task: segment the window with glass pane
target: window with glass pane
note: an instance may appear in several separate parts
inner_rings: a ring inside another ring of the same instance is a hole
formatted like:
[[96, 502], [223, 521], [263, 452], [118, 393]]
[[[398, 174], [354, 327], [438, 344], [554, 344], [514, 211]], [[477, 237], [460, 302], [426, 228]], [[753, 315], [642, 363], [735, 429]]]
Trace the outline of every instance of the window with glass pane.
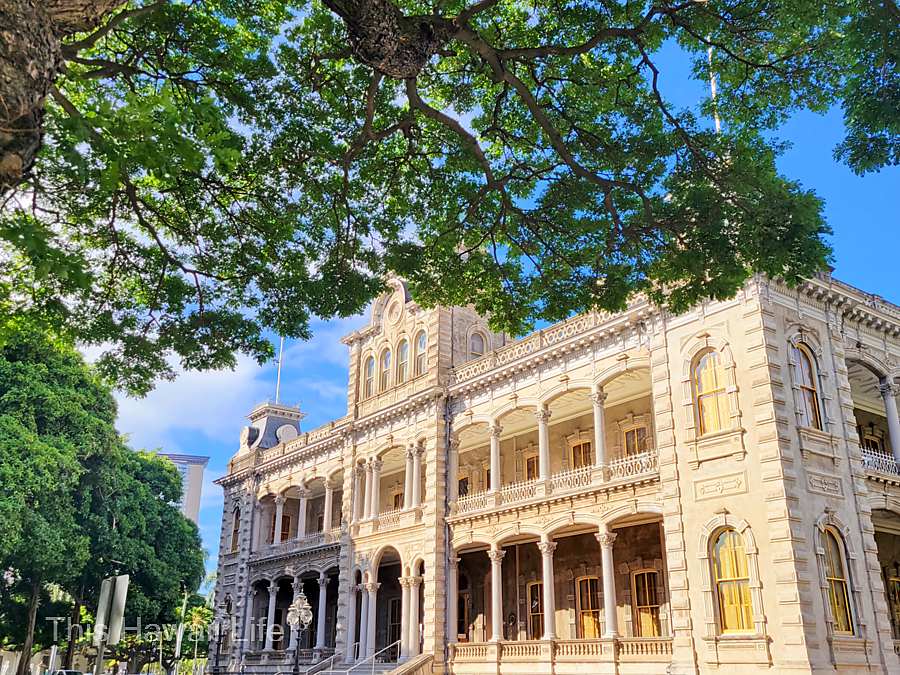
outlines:
[[833, 532], [826, 530], [824, 534], [825, 562], [825, 573], [834, 624], [834, 633], [851, 635], [854, 633], [851, 615], [847, 578], [840, 543]]
[[527, 585], [528, 609], [528, 639], [536, 640], [541, 638], [544, 634], [543, 613], [543, 586], [542, 582], [532, 582]]
[[364, 394], [366, 398], [371, 397], [374, 393], [374, 378], [375, 364], [374, 357], [370, 357], [366, 360], [365, 369], [365, 379]]
[[646, 426], [640, 426], [627, 429], [624, 433], [624, 446], [626, 455], [634, 455], [646, 451], [648, 434]]
[[578, 629], [580, 638], [587, 639], [600, 638], [600, 586], [598, 577], [584, 577], [577, 580], [578, 593], [577, 598]]
[[392, 499], [392, 509], [399, 509], [403, 507], [403, 500], [404, 496], [403, 492], [394, 492]]
[[[470, 622], [469, 612], [470, 608], [470, 593], [467, 591], [460, 591], [458, 599], [457, 612], [457, 636], [460, 641], [468, 641]], [[465, 582], [465, 577], [460, 577], [460, 583]]]
[[654, 571], [636, 572], [633, 577], [633, 595], [637, 620], [635, 622], [636, 635], [640, 637], [658, 637], [660, 633], [660, 607], [658, 597], [658, 572]]
[[884, 451], [884, 447], [882, 439], [874, 434], [874, 432], [868, 432], [858, 425], [857, 429], [861, 447], [866, 450], [879, 452]]
[[458, 496], [461, 497], [466, 496], [469, 492], [469, 477], [458, 478]]
[[425, 331], [420, 331], [416, 338], [415, 369], [415, 376], [423, 375], [426, 371], [426, 363], [427, 337]]
[[718, 600], [720, 628], [721, 633], [749, 632], [754, 630], [749, 583], [749, 572], [748, 559], [745, 551], [743, 538], [737, 531], [729, 529], [721, 532], [715, 542], [713, 553], [715, 578]]
[[573, 464], [574, 469], [593, 465], [593, 455], [591, 442], [586, 441], [584, 442], [577, 443], [572, 446]]
[[885, 585], [888, 601], [893, 637], [896, 640], [900, 639], [900, 571], [896, 567], [892, 569], [885, 569]]
[[817, 375], [812, 354], [805, 345], [792, 346], [794, 365], [794, 374], [795, 384], [799, 387], [800, 397], [799, 405], [800, 411], [800, 425], [822, 430], [817, 383]]
[[485, 349], [485, 341], [483, 335], [474, 332], [470, 338], [469, 353], [469, 358], [477, 358], [483, 356]]
[[525, 468], [526, 480], [533, 480], [538, 478], [539, 473], [538, 456], [534, 455], [533, 456], [527, 457], [525, 461]]
[[387, 349], [382, 353], [381, 360], [381, 369], [379, 387], [379, 391], [384, 391], [388, 388], [390, 381], [391, 355], [391, 351]]
[[392, 644], [400, 639], [401, 624], [402, 598], [390, 598], [389, 607], [389, 630], [388, 643]]
[[484, 470], [483, 482], [484, 481], [483, 485], [485, 490], [490, 489], [491, 483], [491, 470], [488, 468]]
[[240, 521], [241, 513], [239, 508], [236, 508], [233, 513], [233, 525], [231, 537], [231, 551], [237, 551], [239, 546], [239, 541]]
[[730, 408], [726, 391], [724, 368], [721, 363], [720, 355], [714, 351], [708, 351], [700, 358], [695, 366], [693, 379], [696, 409], [700, 434], [712, 433], [727, 428], [730, 423]]
[[290, 539], [291, 516], [287, 514], [283, 514], [281, 522], [281, 541], [284, 542]]
[[402, 384], [407, 380], [408, 376], [409, 344], [405, 339], [399, 343], [397, 351], [397, 383]]

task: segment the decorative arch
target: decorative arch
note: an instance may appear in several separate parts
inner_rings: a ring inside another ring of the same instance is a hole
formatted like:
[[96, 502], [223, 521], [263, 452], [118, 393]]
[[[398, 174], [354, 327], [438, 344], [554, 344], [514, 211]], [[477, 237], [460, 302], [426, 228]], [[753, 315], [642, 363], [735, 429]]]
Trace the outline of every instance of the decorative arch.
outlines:
[[[478, 414], [468, 415], [464, 413], [456, 416], [451, 422], [452, 435], [458, 439], [459, 434], [467, 430], [471, 427], [482, 425], [490, 426], [493, 422], [491, 416], [484, 414]], [[458, 426], [455, 423], [456, 419], [460, 419], [464, 422]]]
[[867, 368], [874, 376], [880, 380], [888, 379], [889, 380], [896, 378], [898, 373], [892, 372], [892, 368], [884, 361], [865, 350], [854, 347], [847, 346], [845, 349], [845, 361], [850, 362], [855, 362]]
[[518, 409], [527, 410], [532, 409], [536, 411], [540, 408], [540, 403], [537, 399], [530, 397], [523, 397], [506, 403], [499, 408], [493, 411], [491, 415], [491, 424], [500, 424], [503, 417]]
[[538, 400], [538, 406], [548, 406], [559, 397], [571, 392], [578, 391], [585, 391], [589, 394], [595, 388], [595, 383], [589, 378], [578, 378], [564, 381], [555, 385], [541, 395]]
[[858, 563], [859, 558], [852, 541], [852, 529], [843, 522], [833, 509], [826, 507], [825, 511], [815, 522], [815, 535], [816, 557], [818, 561], [819, 581], [823, 596], [827, 634], [829, 639], [829, 645], [836, 635], [841, 636], [834, 630], [835, 619], [829, 597], [829, 585], [826, 576], [826, 543], [825, 538], [828, 533], [834, 534], [841, 549], [849, 594], [850, 621], [855, 636], [866, 637], [864, 624], [860, 620], [861, 596], [863, 589], [859, 582], [861, 575]]
[[376, 575], [382, 559], [386, 551], [391, 550], [395, 551], [400, 562], [401, 569], [404, 569], [406, 563], [400, 550], [392, 544], [384, 544], [377, 548], [368, 561], [368, 570]]
[[487, 536], [483, 533], [477, 532], [470, 530], [465, 530], [460, 532], [454, 532], [450, 542], [452, 550], [450, 554], [457, 553], [460, 548], [467, 548], [481, 546], [488, 548], [492, 547], [492, 542], [491, 537]]
[[627, 372], [650, 369], [650, 355], [642, 351], [633, 354], [629, 353], [623, 354], [624, 358], [620, 358], [611, 365], [595, 375], [593, 379], [593, 386], [597, 389], [601, 389], [620, 376]]
[[491, 546], [501, 546], [507, 540], [514, 537], [523, 535], [531, 535], [541, 537], [544, 533], [544, 528], [536, 525], [529, 525], [522, 523], [516, 523], [512, 525], [504, 528], [494, 534], [491, 538]]
[[663, 508], [661, 503], [653, 502], [644, 502], [635, 500], [620, 505], [607, 512], [600, 520], [600, 529], [616, 527], [618, 521], [625, 518], [645, 514], [663, 517]]
[[758, 558], [758, 549], [753, 532], [748, 522], [723, 511], [705, 523], [701, 529], [698, 541], [698, 556], [705, 568], [702, 578], [701, 589], [704, 600], [704, 608], [706, 631], [706, 638], [716, 638], [720, 635], [714, 575], [712, 563], [711, 545], [723, 530], [731, 529], [741, 535], [747, 560], [754, 629], [754, 637], [764, 637], [766, 630], [766, 621], [763, 607]]

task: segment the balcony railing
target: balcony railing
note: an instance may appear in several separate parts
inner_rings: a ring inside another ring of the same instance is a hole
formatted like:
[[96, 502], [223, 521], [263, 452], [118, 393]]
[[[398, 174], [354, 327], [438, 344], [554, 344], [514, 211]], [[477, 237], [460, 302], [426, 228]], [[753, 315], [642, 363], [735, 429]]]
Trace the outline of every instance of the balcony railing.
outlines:
[[874, 472], [896, 476], [900, 476], [900, 466], [891, 454], [882, 451], [878, 451], [867, 449], [862, 449], [863, 460], [864, 466], [867, 471]]
[[534, 665], [546, 662], [612, 662], [623, 661], [668, 664], [672, 657], [672, 639], [661, 638], [617, 638], [539, 641], [511, 641], [480, 643], [454, 643], [450, 645], [450, 659], [453, 664], [472, 663], [498, 663], [525, 660]]
[[638, 454], [616, 459], [609, 464], [605, 480], [602, 471], [592, 466], [578, 468], [555, 474], [546, 482], [537, 479], [513, 483], [502, 487], [498, 492], [484, 491], [463, 496], [457, 500], [454, 515], [460, 515], [507, 506], [534, 502], [551, 497], [581, 492], [610, 485], [617, 485], [647, 478], [658, 474], [658, 459], [656, 450], [649, 450]]
[[300, 538], [293, 538], [276, 544], [270, 543], [264, 544], [251, 556], [255, 559], [266, 558], [274, 556], [293, 553], [326, 545], [339, 543], [342, 532], [341, 526], [329, 530], [312, 533]]

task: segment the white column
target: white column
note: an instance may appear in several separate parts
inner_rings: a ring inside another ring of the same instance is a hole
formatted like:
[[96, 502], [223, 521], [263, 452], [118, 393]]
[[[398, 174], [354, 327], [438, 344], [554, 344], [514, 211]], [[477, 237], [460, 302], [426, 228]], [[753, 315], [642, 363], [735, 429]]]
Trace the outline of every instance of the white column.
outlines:
[[503, 637], [502, 576], [502, 561], [506, 551], [499, 549], [490, 549], [488, 553], [491, 563], [491, 568], [492, 634], [490, 640], [495, 642], [501, 641]]
[[424, 448], [416, 447], [413, 452], [412, 483], [412, 505], [414, 508], [421, 505], [421, 459]]
[[359, 589], [361, 597], [361, 605], [359, 635], [359, 648], [357, 654], [358, 661], [366, 657], [368, 650], [368, 640], [369, 632], [368, 628], [369, 610], [369, 601], [368, 584], [360, 584]]
[[618, 636], [617, 623], [617, 609], [613, 549], [613, 545], [617, 535], [611, 532], [599, 532], [596, 536], [601, 546], [601, 558], [603, 581], [605, 627], [604, 638], [612, 638]]
[[[291, 626], [290, 629], [289, 650], [295, 649], [297, 640], [299, 636], [299, 626]], [[292, 586], [293, 595], [292, 600], [298, 597], [302, 588], [302, 582], [299, 576], [295, 576]]]
[[315, 648], [320, 650], [325, 648], [326, 608], [328, 578], [323, 571], [318, 578], [319, 587], [318, 610], [316, 618], [316, 639]]
[[283, 511], [285, 500], [283, 496], [279, 495], [275, 498], [275, 517], [274, 522], [275, 524], [273, 538], [273, 544], [280, 544], [281, 542], [282, 531]]
[[555, 631], [555, 591], [553, 561], [553, 554], [557, 546], [556, 542], [548, 541], [541, 541], [538, 546], [542, 556], [542, 580], [544, 623], [544, 640], [552, 640], [556, 638]]
[[356, 633], [356, 609], [357, 595], [360, 589], [355, 584], [351, 584], [349, 591], [349, 604], [348, 613], [347, 640], [346, 662], [354, 661], [355, 655], [354, 644], [357, 638]]
[[889, 435], [893, 456], [896, 462], [900, 463], [900, 414], [898, 414], [897, 399], [896, 401], [897, 390], [896, 386], [887, 381], [882, 381], [879, 389], [883, 398], [886, 411], [886, 415]]
[[413, 455], [415, 448], [411, 444], [406, 451], [406, 457], [404, 491], [404, 509], [410, 509], [413, 505], [412, 497], [413, 465]]
[[409, 577], [401, 577], [399, 580], [402, 591], [401, 618], [400, 653], [401, 658], [405, 658], [409, 656], [409, 644], [410, 606], [411, 586]]
[[306, 536], [306, 522], [308, 493], [306, 489], [301, 488], [299, 492], [298, 520], [297, 529], [297, 539], [300, 539]]
[[550, 411], [545, 408], [539, 408], [535, 413], [538, 423], [539, 457], [539, 478], [547, 481], [550, 477], [550, 454], [549, 427]]
[[269, 581], [269, 590], [268, 607], [264, 650], [272, 650], [273, 646], [273, 634], [277, 593], [277, 585], [275, 581]]
[[373, 487], [371, 499], [371, 518], [377, 518], [380, 512], [380, 472], [383, 465], [382, 461], [375, 459], [371, 461], [372, 469], [372, 481]]
[[261, 538], [261, 529], [260, 524], [261, 520], [260, 516], [262, 509], [262, 505], [258, 499], [254, 497], [252, 507], [251, 520], [252, 518], [252, 528], [253, 535], [250, 542], [250, 548], [251, 552], [258, 550], [258, 544]]
[[605, 402], [608, 395], [601, 389], [591, 394], [593, 405], [594, 433], [594, 451], [595, 465], [600, 468], [604, 468], [607, 463], [605, 443]]
[[365, 496], [364, 519], [367, 520], [372, 518], [372, 508], [371, 508], [373, 485], [373, 473], [371, 461], [366, 463], [365, 470]]
[[364, 478], [366, 471], [363, 466], [356, 466], [354, 470], [353, 521], [357, 522], [365, 518], [365, 511]]
[[376, 636], [377, 598], [377, 593], [380, 583], [375, 582], [371, 582], [365, 585], [369, 595], [367, 628], [366, 657], [372, 656], [375, 652]]
[[452, 643], [457, 642], [458, 636], [457, 628], [458, 620], [458, 568], [459, 558], [453, 553], [451, 553], [448, 570], [446, 602], [447, 602], [447, 642]]
[[334, 486], [329, 482], [325, 482], [325, 489], [324, 510], [323, 519], [323, 529], [327, 534], [332, 528], [333, 499], [334, 495]]
[[447, 488], [448, 502], [456, 502], [459, 497], [458, 493], [459, 481], [459, 439], [451, 438], [448, 445], [449, 452], [448, 459], [448, 483]]
[[490, 457], [491, 479], [490, 490], [497, 493], [501, 487], [501, 470], [500, 447], [500, 436], [502, 432], [502, 428], [499, 424], [493, 423], [490, 428]]
[[408, 629], [407, 646], [409, 657], [418, 656], [420, 643], [419, 636], [419, 625], [420, 621], [419, 612], [419, 596], [422, 580], [421, 576], [409, 577], [410, 587], [410, 617]]

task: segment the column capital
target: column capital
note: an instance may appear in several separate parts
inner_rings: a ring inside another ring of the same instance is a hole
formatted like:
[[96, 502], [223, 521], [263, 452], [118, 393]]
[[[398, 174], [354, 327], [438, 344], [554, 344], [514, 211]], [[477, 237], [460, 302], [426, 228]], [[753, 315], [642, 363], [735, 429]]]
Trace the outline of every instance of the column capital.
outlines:
[[310, 495], [311, 491], [305, 487], [298, 487], [297, 493], [299, 499], [307, 499]]
[[535, 414], [536, 419], [540, 423], [544, 423], [548, 422], [551, 416], [551, 412], [548, 408], [540, 408], [536, 409]]
[[538, 543], [538, 547], [543, 557], [544, 556], [552, 556], [557, 546], [557, 542], [551, 541], [542, 541]]
[[460, 558], [455, 556], [451, 556], [449, 559], [449, 568], [454, 569], [458, 568], [458, 565], [460, 561]]
[[328, 585], [329, 581], [329, 579], [325, 573], [323, 572], [324, 573], [320, 573], [320, 575], [317, 580], [320, 587], [324, 587]]
[[286, 500], [286, 499], [283, 494], [278, 494], [274, 499], [274, 503], [278, 506], [283, 506]]
[[595, 405], [604, 405], [609, 395], [602, 389], [598, 389], [590, 394], [590, 398]]
[[489, 426], [489, 432], [492, 437], [499, 438], [502, 433], [502, 426], [496, 422], [492, 422]]
[[595, 536], [602, 548], [612, 548], [616, 539], [618, 535], [615, 533], [606, 531], [608, 532], [598, 532]]
[[409, 588], [411, 584], [411, 580], [410, 577], [403, 576], [405, 577], [399, 577], [398, 581], [402, 588]]
[[424, 580], [422, 576], [413, 576], [409, 578], [410, 588], [415, 588], [422, 584]]
[[410, 460], [413, 458], [416, 453], [416, 447], [413, 443], [409, 443], [406, 448], [405, 453], [406, 458]]
[[502, 561], [506, 553], [506, 551], [502, 549], [491, 549], [488, 551], [488, 555], [492, 563], [500, 564]]
[[379, 582], [368, 582], [363, 585], [370, 595], [374, 595], [378, 590], [382, 584]]
[[383, 462], [376, 457], [374, 457], [369, 460], [369, 464], [373, 471], [380, 471], [383, 466]]
[[457, 434], [451, 433], [448, 439], [448, 446], [453, 449], [458, 449], [460, 445], [460, 440]]
[[361, 478], [365, 476], [367, 468], [365, 463], [361, 463], [356, 465], [355, 470], [356, 475]]
[[900, 392], [900, 385], [894, 383], [886, 380], [880, 382], [878, 387], [879, 391], [883, 397], [887, 398], [888, 396], [892, 396], [896, 397]]
[[293, 577], [292, 586], [295, 593], [299, 592], [300, 589], [302, 589], [302, 578], [298, 575]]

